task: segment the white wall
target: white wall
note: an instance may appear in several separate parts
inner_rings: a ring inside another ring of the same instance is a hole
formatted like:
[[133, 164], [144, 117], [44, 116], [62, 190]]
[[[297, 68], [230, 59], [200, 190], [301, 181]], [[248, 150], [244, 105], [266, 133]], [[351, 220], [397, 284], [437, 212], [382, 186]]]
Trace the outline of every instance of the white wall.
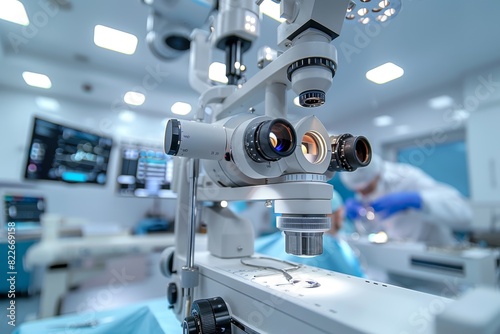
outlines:
[[[136, 140], [140, 142], [162, 144], [162, 119], [142, 115], [138, 115], [132, 123], [121, 122], [117, 112], [110, 112], [111, 106], [85, 104], [81, 102], [59, 99], [60, 110], [56, 112], [45, 111], [38, 107], [35, 100], [38, 95], [19, 92], [0, 87], [0, 188], [17, 188], [19, 193], [28, 192], [32, 189], [45, 195], [47, 200], [48, 212], [59, 213], [67, 216], [84, 218], [93, 223], [117, 223], [127, 226], [133, 226], [153, 205], [152, 199], [118, 197], [115, 193], [115, 180], [119, 167], [119, 145], [121, 141]], [[27, 182], [22, 178], [28, 142], [31, 134], [32, 120], [34, 115], [72, 126], [108, 135], [114, 137], [114, 147], [111, 158], [106, 186], [77, 184], [68, 184], [50, 181]], [[161, 200], [162, 211], [169, 217], [173, 219], [176, 200]]]
[[476, 202], [487, 203], [492, 203], [498, 207], [500, 200], [500, 148], [497, 143], [500, 126], [500, 67], [490, 69], [489, 68], [469, 76], [466, 80], [464, 86], [464, 105], [469, 110], [471, 115], [467, 125], [469, 160], [469, 165], [472, 197]]

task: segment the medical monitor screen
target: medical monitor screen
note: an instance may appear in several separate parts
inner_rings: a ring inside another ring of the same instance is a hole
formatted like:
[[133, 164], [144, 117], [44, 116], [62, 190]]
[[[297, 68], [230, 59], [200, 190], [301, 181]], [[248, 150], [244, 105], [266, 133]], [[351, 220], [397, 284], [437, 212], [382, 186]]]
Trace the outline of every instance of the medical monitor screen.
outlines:
[[128, 144], [122, 146], [121, 153], [121, 161], [120, 172], [117, 178], [117, 190], [119, 195], [127, 196], [171, 198], [176, 197], [171, 189], [171, 185], [173, 176], [174, 162], [172, 157], [164, 153], [162, 147], [149, 146], [138, 144]]
[[45, 211], [46, 207], [45, 198], [38, 196], [15, 195], [9, 194], [4, 196], [3, 200], [5, 222], [11, 223], [15, 223], [17, 228], [25, 228], [40, 227], [41, 216]]
[[35, 117], [24, 176], [27, 180], [45, 180], [62, 181], [72, 183], [85, 183], [102, 185], [106, 183], [108, 166], [112, 147], [112, 139], [92, 133], [88, 131], [62, 125]]

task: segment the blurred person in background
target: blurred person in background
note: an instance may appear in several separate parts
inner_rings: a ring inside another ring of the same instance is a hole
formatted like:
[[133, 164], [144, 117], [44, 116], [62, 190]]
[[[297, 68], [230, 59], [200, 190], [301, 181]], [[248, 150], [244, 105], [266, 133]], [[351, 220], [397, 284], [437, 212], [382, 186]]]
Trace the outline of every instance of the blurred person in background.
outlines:
[[300, 257], [285, 253], [285, 242], [284, 237], [281, 231], [276, 232], [258, 237], [255, 242], [255, 252], [282, 260], [304, 264], [354, 276], [360, 277], [364, 277], [363, 271], [356, 255], [347, 243], [340, 237], [338, 232], [342, 227], [345, 218], [344, 213], [343, 202], [341, 197], [334, 189], [332, 201], [332, 212], [329, 216], [331, 217], [331, 229], [323, 234], [323, 254], [313, 257]]
[[341, 173], [340, 178], [343, 184], [349, 189], [356, 192], [356, 199], [347, 199], [345, 203], [346, 215], [350, 220], [364, 219], [365, 224], [369, 224], [367, 217], [368, 212], [372, 212], [371, 221], [386, 233], [389, 240], [424, 242], [428, 245], [439, 246], [446, 246], [456, 244], [456, 240], [453, 234], [453, 230], [465, 230], [470, 226], [472, 218], [472, 211], [464, 197], [455, 189], [448, 185], [438, 182], [421, 170], [408, 164], [384, 161], [375, 154], [368, 166], [349, 173]]

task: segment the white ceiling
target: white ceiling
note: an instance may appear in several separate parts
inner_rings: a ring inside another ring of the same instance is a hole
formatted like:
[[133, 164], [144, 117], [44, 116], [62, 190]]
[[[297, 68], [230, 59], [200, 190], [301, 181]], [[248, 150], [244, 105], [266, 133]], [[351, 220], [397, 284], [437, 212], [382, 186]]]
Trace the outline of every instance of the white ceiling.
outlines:
[[[180, 99], [196, 105], [197, 95], [190, 89], [187, 79], [188, 54], [170, 63], [154, 58], [145, 41], [147, 17], [151, 9], [139, 0], [51, 0], [25, 1], [24, 2], [31, 24], [25, 27], [0, 20], [0, 85], [38, 94], [75, 99], [93, 104], [100, 103], [114, 112], [124, 107], [122, 94], [135, 87], [144, 88], [144, 80], [149, 80], [153, 73], [159, 85], [148, 86], [146, 104], [135, 109], [139, 112], [164, 118], [170, 115], [170, 105]], [[312, 110], [294, 110], [303, 114], [317, 114], [325, 124], [358, 113], [375, 113], [389, 103], [397, 102], [436, 88], [451, 85], [475, 70], [500, 63], [500, 0], [402, 0], [402, 11], [389, 25], [373, 27], [368, 31], [365, 26], [345, 23], [341, 36], [332, 43], [338, 48], [339, 66], [325, 106]], [[102, 24], [135, 34], [140, 40], [135, 55], [128, 56], [96, 47], [93, 42], [93, 29], [96, 24]], [[401, 78], [384, 85], [377, 85], [365, 79], [365, 72], [389, 60], [403, 67], [406, 74]], [[261, 38], [244, 57], [249, 74], [255, 72], [255, 52], [262, 45], [275, 46], [277, 22], [264, 16]], [[48, 91], [26, 86], [20, 74], [27, 70], [46, 74], [52, 79], [53, 87]], [[92, 85], [92, 90], [88, 93], [81, 88], [86, 84]], [[43, 7], [57, 9], [49, 12]], [[52, 4], [65, 4], [56, 7]]]

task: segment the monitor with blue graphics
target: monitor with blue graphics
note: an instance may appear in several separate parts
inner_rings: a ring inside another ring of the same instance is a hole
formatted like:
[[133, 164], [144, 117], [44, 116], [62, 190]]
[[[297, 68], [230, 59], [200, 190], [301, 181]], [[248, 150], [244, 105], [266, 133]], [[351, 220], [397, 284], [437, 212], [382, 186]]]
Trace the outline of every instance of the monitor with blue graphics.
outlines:
[[102, 185], [106, 184], [108, 166], [113, 142], [112, 138], [94, 133], [84, 129], [79, 129], [55, 123], [50, 121], [35, 117], [24, 171], [24, 179], [29, 180], [40, 180], [61, 181], [74, 184], [80, 183]]
[[118, 194], [123, 196], [146, 197], [169, 198], [175, 198], [176, 194], [171, 190], [174, 171], [174, 161], [172, 157], [164, 153], [163, 148], [159, 146], [136, 143], [130, 144], [123, 144], [121, 148], [121, 160], [120, 171], [117, 177], [117, 190]]

